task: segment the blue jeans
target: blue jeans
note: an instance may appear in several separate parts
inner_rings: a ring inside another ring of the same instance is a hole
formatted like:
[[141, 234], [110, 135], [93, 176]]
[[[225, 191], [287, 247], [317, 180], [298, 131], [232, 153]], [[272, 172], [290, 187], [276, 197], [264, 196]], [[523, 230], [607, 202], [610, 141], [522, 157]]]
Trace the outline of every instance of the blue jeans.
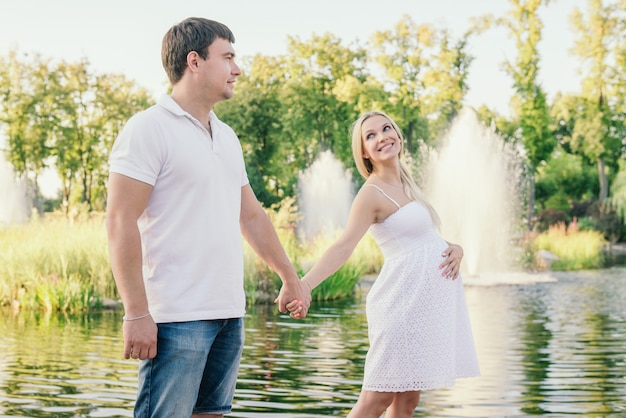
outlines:
[[139, 368], [139, 390], [133, 417], [141, 418], [156, 417], [180, 417], [189, 418], [192, 413], [219, 414], [226, 414], [231, 412], [238, 371], [244, 342], [244, 327], [242, 318], [227, 319], [158, 324], [157, 355], [154, 359], [142, 361]]

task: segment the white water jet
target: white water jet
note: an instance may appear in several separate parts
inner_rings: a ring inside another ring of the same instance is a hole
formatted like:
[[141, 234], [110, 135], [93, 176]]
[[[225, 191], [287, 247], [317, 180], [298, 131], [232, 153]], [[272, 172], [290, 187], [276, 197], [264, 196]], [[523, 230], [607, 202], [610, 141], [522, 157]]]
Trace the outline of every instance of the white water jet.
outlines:
[[0, 148], [0, 227], [4, 225], [25, 222], [28, 218], [31, 208], [31, 201], [26, 183], [16, 178], [13, 168], [5, 158], [2, 150]]
[[442, 236], [448, 241], [461, 244], [464, 250], [463, 273], [471, 276], [510, 271], [513, 233], [521, 205], [518, 190], [521, 174], [519, 153], [492, 130], [480, 122], [473, 110], [466, 108], [455, 118], [437, 150], [431, 151], [424, 172], [424, 192], [442, 219]]
[[354, 195], [354, 187], [351, 173], [345, 169], [341, 162], [335, 158], [331, 152], [327, 150], [321, 153], [309, 168], [298, 175], [298, 205], [301, 218], [298, 227], [298, 233], [301, 240], [311, 240], [320, 235], [332, 236], [337, 230], [341, 230], [345, 227]]

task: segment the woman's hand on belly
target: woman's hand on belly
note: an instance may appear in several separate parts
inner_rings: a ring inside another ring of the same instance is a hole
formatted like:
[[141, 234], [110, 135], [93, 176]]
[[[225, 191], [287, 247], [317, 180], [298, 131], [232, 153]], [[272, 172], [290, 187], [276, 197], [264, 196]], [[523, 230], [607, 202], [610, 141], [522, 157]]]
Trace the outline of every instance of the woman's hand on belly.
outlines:
[[456, 244], [450, 244], [449, 242], [449, 246], [443, 251], [442, 256], [444, 260], [439, 266], [439, 268], [442, 272], [442, 276], [455, 280], [458, 276], [460, 269], [461, 262], [464, 254], [463, 250], [461, 246]]

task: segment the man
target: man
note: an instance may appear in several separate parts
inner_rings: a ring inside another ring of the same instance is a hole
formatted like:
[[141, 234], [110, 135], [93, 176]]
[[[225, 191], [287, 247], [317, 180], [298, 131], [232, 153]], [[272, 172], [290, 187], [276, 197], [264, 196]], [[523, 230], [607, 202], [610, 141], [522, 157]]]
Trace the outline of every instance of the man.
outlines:
[[234, 36], [224, 24], [201, 18], [189, 18], [172, 27], [163, 37], [162, 62], [172, 86], [171, 95], [162, 96], [156, 105], [132, 117], [118, 137], [111, 152], [107, 210], [107, 226], [111, 266], [124, 307], [124, 357], [142, 360], [139, 370], [139, 389], [134, 416], [149, 417], [220, 417], [230, 412], [243, 344], [243, 318], [245, 311], [242, 234], [258, 254], [281, 278], [283, 286], [277, 300], [281, 313], [289, 302], [292, 316], [303, 319], [310, 304], [294, 269], [281, 245], [273, 226], [249, 185], [239, 140], [231, 128], [219, 120], [212, 110], [217, 102], [231, 98], [235, 81], [241, 72], [235, 61]]

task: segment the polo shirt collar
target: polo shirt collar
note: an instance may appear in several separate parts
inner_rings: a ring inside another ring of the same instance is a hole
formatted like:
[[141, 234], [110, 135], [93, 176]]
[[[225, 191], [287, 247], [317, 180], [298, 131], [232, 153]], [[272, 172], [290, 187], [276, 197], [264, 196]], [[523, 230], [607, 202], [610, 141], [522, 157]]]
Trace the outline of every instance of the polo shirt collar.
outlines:
[[[163, 94], [158, 98], [157, 103], [160, 106], [166, 109], [175, 115], [187, 117], [196, 122], [199, 122], [193, 116], [183, 109], [180, 106], [171, 96], [167, 94]], [[211, 122], [218, 120], [212, 109], [209, 116]], [[211, 123], [212, 131], [214, 128], [213, 123]]]

